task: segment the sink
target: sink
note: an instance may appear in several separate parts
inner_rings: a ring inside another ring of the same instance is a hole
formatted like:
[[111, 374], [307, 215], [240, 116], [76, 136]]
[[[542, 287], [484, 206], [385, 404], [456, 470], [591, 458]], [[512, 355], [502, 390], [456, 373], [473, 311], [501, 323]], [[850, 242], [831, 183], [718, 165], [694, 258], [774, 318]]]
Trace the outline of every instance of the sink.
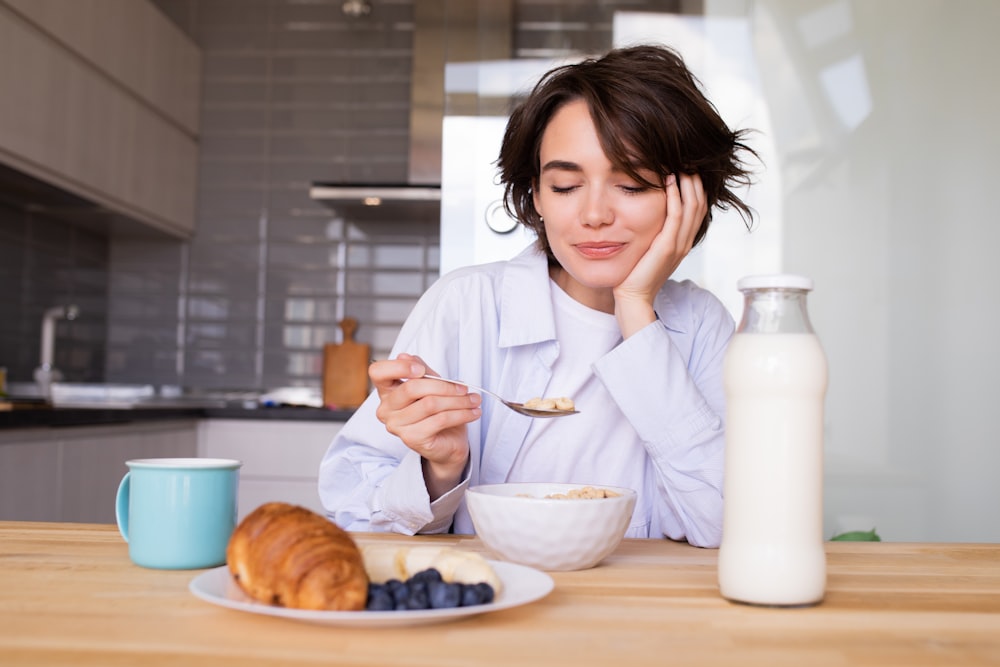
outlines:
[[37, 400], [45, 400], [37, 383], [33, 382], [7, 382], [7, 396], [12, 399]]
[[173, 385], [165, 385], [114, 383], [81, 383], [59, 382], [50, 385], [50, 399], [43, 398], [37, 383], [8, 383], [9, 398], [23, 406], [32, 405], [38, 407], [112, 409], [167, 408], [225, 408], [238, 407], [247, 409], [282, 405], [295, 406], [322, 407], [320, 391], [317, 387], [286, 387], [263, 393], [256, 390], [192, 390]]
[[51, 384], [51, 401], [54, 407], [91, 407], [114, 408], [133, 407], [139, 403], [156, 397], [156, 389], [151, 385], [80, 383], [65, 383], [57, 382]]
[[185, 394], [179, 387], [171, 386], [156, 387], [150, 384], [88, 383], [72, 383], [59, 382], [51, 384], [49, 401], [43, 398], [36, 383], [10, 383], [8, 388], [10, 399], [26, 404], [36, 404], [40, 407], [73, 408], [123, 409], [169, 407], [190, 407], [194, 408], [225, 407], [234, 400], [229, 395], [196, 394]]

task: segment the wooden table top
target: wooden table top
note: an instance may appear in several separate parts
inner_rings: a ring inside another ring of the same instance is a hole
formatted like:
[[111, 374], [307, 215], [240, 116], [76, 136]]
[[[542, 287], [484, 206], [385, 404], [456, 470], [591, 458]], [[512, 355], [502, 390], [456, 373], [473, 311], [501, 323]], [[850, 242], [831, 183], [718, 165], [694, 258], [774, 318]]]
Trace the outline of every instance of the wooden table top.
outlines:
[[[0, 665], [32, 667], [43, 665], [200, 665], [252, 667], [258, 665], [475, 665], [512, 667], [516, 665], [715, 665], [816, 667], [826, 665], [1000, 665], [1000, 544], [828, 543], [827, 599], [816, 607], [792, 609], [761, 608], [731, 603], [719, 597], [716, 578], [717, 552], [663, 540], [627, 540], [599, 567], [581, 572], [553, 573], [555, 591], [535, 603], [440, 624], [408, 627], [346, 628], [312, 624], [223, 608], [193, 597], [187, 585], [201, 571], [163, 571], [142, 569], [128, 561], [127, 548], [114, 525], [0, 522]], [[358, 543], [445, 543], [484, 552], [477, 538], [465, 536], [417, 537], [356, 534]]]

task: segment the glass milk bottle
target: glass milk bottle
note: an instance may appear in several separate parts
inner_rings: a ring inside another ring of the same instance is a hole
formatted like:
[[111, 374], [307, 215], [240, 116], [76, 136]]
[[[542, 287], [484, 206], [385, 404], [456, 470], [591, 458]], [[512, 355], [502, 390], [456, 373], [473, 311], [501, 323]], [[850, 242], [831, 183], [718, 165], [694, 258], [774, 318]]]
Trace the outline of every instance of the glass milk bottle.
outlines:
[[721, 596], [734, 601], [763, 605], [789, 606], [817, 604], [824, 597], [826, 570], [822, 521], [823, 489], [823, 438], [824, 402], [827, 384], [827, 364], [823, 349], [810, 324], [805, 301], [813, 283], [809, 278], [787, 274], [744, 277], [737, 284], [744, 297], [744, 311], [739, 326], [728, 347], [724, 364], [724, 383], [726, 398], [726, 433], [723, 534], [719, 552], [718, 575]]

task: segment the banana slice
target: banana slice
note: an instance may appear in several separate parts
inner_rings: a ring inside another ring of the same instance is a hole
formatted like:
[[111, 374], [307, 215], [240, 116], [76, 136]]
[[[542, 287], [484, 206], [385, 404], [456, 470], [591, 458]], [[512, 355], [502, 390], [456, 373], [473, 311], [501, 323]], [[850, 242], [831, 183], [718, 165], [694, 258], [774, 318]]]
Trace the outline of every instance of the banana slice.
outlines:
[[367, 545], [361, 549], [369, 580], [376, 583], [383, 583], [391, 578], [405, 580], [418, 572], [431, 568], [437, 569], [441, 573], [443, 581], [470, 584], [485, 582], [493, 587], [495, 594], [500, 594], [502, 583], [492, 567], [480, 554], [448, 547], [421, 546], [411, 547], [394, 547], [375, 545]]
[[[496, 593], [500, 591], [501, 583], [493, 568], [479, 555], [466, 552], [443, 553], [435, 562], [435, 567], [439, 569], [446, 581], [451, 581], [466, 584], [472, 584], [483, 582], [490, 584]], [[443, 574], [448, 571], [448, 578]]]
[[403, 569], [407, 577], [411, 576], [416, 573], [433, 567], [440, 571], [444, 580], [451, 581], [446, 574], [437, 564], [440, 559], [444, 558], [449, 548], [446, 547], [421, 546], [402, 548], [403, 554], [402, 561], [403, 565]]
[[399, 578], [397, 559], [397, 547], [392, 547], [368, 545], [361, 548], [364, 565], [370, 582], [383, 583], [390, 579]]

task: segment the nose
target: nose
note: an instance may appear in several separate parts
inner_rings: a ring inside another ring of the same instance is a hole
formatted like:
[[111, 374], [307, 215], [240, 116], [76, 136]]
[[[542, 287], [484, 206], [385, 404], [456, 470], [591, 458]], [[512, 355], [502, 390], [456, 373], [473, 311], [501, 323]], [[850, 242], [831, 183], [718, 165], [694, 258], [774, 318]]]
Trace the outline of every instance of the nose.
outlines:
[[614, 221], [614, 213], [609, 199], [602, 188], [592, 188], [588, 194], [581, 217], [584, 225], [593, 227], [597, 227], [609, 224]]

